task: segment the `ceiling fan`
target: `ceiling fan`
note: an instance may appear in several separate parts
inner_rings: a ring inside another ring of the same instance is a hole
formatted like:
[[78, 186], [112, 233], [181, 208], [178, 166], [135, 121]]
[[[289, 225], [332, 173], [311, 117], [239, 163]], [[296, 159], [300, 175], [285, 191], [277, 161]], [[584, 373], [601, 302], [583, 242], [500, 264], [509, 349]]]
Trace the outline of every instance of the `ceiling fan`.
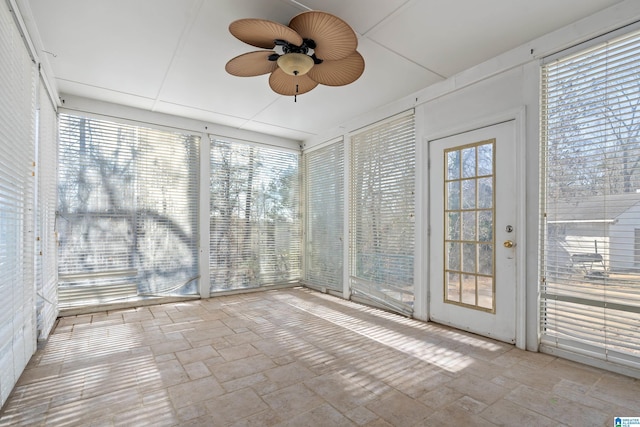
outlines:
[[229, 31], [233, 36], [250, 45], [269, 50], [255, 51], [240, 55], [228, 61], [225, 68], [228, 73], [242, 77], [250, 77], [270, 73], [269, 84], [273, 91], [282, 95], [296, 97], [313, 89], [319, 84], [331, 86], [340, 86], [352, 83], [362, 75], [365, 66], [363, 57], [356, 50], [358, 41], [355, 32], [345, 21], [329, 13], [318, 11], [306, 11], [293, 17], [288, 26], [272, 21], [252, 18], [236, 20], [230, 24]]

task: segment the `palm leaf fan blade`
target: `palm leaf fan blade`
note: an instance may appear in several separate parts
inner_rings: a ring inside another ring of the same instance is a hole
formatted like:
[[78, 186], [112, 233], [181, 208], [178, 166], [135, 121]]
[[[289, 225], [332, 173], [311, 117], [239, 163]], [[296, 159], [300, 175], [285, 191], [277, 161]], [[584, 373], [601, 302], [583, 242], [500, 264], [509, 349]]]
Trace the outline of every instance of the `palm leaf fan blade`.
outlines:
[[230, 74], [241, 77], [251, 77], [271, 73], [278, 67], [275, 61], [269, 61], [270, 52], [266, 51], [255, 51], [240, 55], [228, 61], [224, 69]]
[[310, 39], [314, 41], [316, 45], [314, 49], [317, 57], [323, 60], [337, 60], [345, 58], [356, 50], [358, 41], [355, 33], [351, 27], [343, 20], [329, 13], [317, 11], [310, 11], [300, 13], [291, 19], [289, 26], [299, 34], [303, 39]]
[[320, 64], [316, 64], [307, 74], [311, 79], [321, 84], [331, 86], [341, 86], [351, 84], [360, 77], [364, 71], [365, 65], [363, 57], [356, 51], [345, 58], [334, 61], [325, 61]]
[[261, 48], [268, 49], [273, 49], [275, 46], [275, 39], [284, 40], [294, 45], [300, 45], [304, 42], [301, 37], [296, 31], [291, 28], [279, 23], [267, 20], [250, 18], [233, 21], [229, 26], [229, 30], [231, 34], [240, 40], [250, 45]]

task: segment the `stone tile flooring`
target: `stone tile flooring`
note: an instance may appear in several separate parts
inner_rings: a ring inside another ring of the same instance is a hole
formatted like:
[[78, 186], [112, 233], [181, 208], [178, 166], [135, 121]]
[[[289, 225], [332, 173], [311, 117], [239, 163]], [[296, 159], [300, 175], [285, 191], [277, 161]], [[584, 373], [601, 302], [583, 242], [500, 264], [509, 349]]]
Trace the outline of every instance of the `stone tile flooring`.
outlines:
[[247, 294], [62, 318], [47, 344], [33, 358], [0, 415], [0, 426], [146, 426], [563, 426], [613, 426], [614, 416], [640, 416], [640, 381], [546, 355], [521, 351], [509, 345], [433, 324], [419, 322], [301, 288]]

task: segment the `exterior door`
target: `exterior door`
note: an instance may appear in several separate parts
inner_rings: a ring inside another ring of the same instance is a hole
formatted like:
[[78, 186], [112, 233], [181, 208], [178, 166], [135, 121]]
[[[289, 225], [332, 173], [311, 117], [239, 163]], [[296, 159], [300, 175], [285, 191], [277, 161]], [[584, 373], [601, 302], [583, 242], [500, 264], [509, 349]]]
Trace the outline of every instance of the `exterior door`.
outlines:
[[430, 320], [515, 344], [516, 334], [516, 252], [519, 248], [515, 240], [516, 229], [515, 121], [510, 121], [429, 142], [430, 258]]

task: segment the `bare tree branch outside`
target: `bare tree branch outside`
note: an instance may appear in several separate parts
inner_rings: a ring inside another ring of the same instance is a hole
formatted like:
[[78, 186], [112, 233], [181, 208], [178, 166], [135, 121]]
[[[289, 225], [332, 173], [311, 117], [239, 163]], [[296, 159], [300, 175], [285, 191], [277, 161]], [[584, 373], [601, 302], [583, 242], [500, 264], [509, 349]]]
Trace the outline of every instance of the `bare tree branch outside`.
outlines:
[[301, 275], [301, 250], [299, 154], [276, 149], [213, 139], [210, 158], [211, 166], [210, 193], [210, 250], [211, 292], [297, 282]]
[[109, 288], [132, 286], [138, 295], [196, 294], [197, 264], [197, 193], [199, 137], [144, 128], [81, 117], [62, 115], [60, 119], [60, 157], [58, 217], [59, 239], [59, 272], [61, 289], [90, 287], [89, 292], [99, 293]]

